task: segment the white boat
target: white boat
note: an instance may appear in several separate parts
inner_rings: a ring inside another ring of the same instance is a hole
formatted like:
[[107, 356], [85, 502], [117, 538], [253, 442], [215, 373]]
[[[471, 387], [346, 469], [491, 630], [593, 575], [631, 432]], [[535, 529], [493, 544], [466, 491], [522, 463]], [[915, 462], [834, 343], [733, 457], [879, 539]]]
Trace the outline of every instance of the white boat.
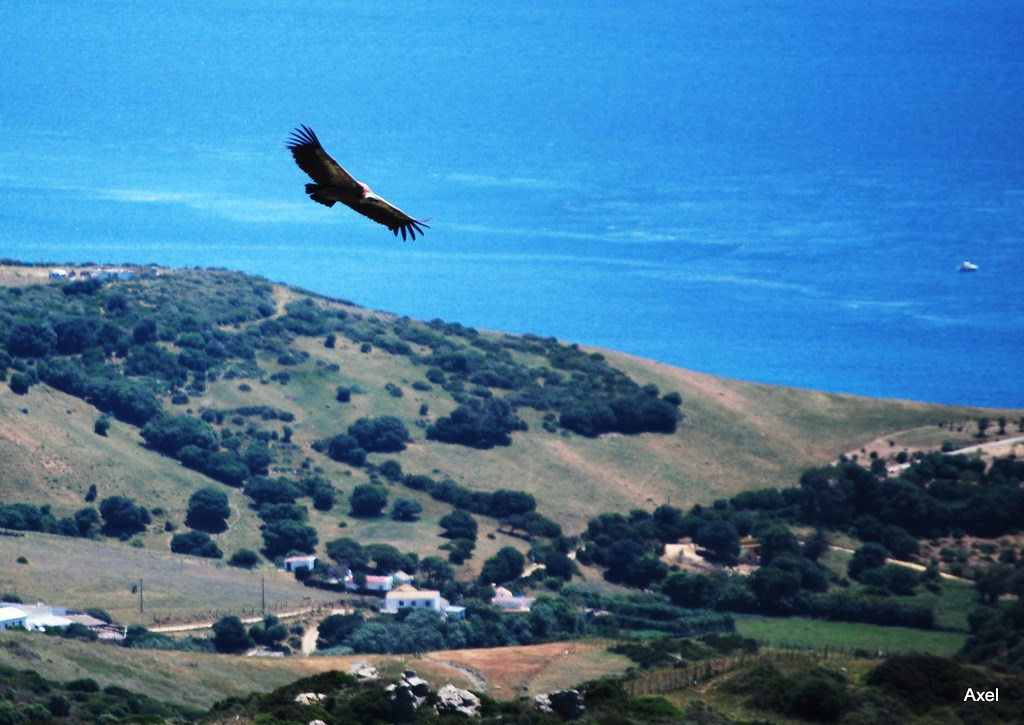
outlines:
[[961, 262], [958, 271], [963, 272], [971, 272], [979, 270], [979, 266], [966, 260]]

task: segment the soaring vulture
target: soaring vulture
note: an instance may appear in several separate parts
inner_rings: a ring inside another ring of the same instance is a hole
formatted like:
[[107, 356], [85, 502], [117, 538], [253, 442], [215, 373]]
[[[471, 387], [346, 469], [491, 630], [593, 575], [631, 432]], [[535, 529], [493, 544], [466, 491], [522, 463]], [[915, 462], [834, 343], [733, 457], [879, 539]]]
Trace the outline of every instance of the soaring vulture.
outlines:
[[400, 230], [403, 240], [409, 235], [412, 239], [424, 233], [424, 228], [429, 228], [425, 221], [415, 219], [372, 192], [367, 185], [355, 179], [324, 150], [314, 132], [304, 124], [291, 133], [287, 144], [298, 166], [316, 182], [305, 186], [306, 193], [315, 201], [329, 207], [340, 202], [361, 214], [388, 228], [397, 236]]

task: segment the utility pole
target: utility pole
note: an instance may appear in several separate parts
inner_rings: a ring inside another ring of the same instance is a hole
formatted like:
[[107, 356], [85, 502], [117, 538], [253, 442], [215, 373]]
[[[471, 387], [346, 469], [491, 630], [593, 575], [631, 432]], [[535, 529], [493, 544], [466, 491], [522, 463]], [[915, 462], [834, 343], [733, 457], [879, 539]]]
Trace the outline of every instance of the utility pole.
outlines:
[[143, 581], [140, 577], [139, 584], [140, 606], [140, 613], [144, 613], [144, 606], [143, 585]]
[[265, 575], [261, 575], [261, 612], [265, 615], [266, 611], [265, 592]]

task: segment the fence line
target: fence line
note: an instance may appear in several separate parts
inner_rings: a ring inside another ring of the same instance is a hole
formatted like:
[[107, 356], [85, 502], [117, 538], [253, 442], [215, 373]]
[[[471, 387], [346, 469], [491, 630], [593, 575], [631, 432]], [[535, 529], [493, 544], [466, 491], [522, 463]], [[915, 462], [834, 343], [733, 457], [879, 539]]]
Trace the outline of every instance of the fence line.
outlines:
[[187, 613], [163, 612], [150, 613], [151, 626], [184, 625], [202, 622], [214, 622], [225, 616], [237, 616], [241, 619], [260, 617], [266, 614], [278, 614], [295, 612], [322, 615], [325, 610], [329, 612], [343, 601], [333, 602], [311, 601], [307, 599], [299, 602], [267, 602], [265, 609], [258, 606], [243, 606], [236, 608], [222, 608], [199, 611], [193, 610]]
[[672, 667], [658, 669], [622, 681], [623, 688], [632, 696], [657, 695], [697, 686], [724, 673], [750, 665], [789, 661], [811, 657], [824, 660], [836, 659], [845, 660], [855, 657], [883, 657], [884, 653], [867, 654], [860, 650], [833, 647], [815, 648], [791, 646], [779, 646], [767, 651], [748, 653], [690, 663], [681, 662]]

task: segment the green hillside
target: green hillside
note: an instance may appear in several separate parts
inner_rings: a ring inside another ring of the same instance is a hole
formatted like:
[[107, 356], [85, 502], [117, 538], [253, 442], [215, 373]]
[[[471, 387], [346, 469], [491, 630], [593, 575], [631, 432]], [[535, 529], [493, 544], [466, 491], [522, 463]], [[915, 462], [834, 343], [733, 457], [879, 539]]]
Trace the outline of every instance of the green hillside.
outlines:
[[[537, 512], [573, 536], [601, 512], [707, 503], [748, 489], [794, 486], [800, 472], [873, 440], [891, 440], [893, 452], [906, 440], [942, 442], [947, 423], [1022, 414], [835, 395], [734, 381], [695, 373], [608, 351], [589, 349], [547, 338], [477, 331], [455, 323], [414, 321], [232, 272], [217, 270], [167, 270], [126, 280], [48, 280], [44, 268], [10, 266], [0, 269], [0, 365], [7, 383], [0, 387], [0, 502], [48, 505], [51, 518], [68, 526], [94, 485], [97, 503], [113, 496], [127, 496], [152, 514], [146, 530], [123, 537], [146, 549], [167, 552], [173, 535], [184, 532], [189, 496], [211, 485], [226, 493], [231, 511], [227, 529], [211, 536], [227, 558], [240, 549], [263, 550], [260, 518], [243, 486], [258, 477], [295, 483], [322, 556], [324, 543], [342, 536], [388, 544], [426, 556], [442, 556], [439, 520], [454, 507], [388, 478], [384, 461], [397, 461], [404, 475], [423, 475], [477, 492], [518, 491], [534, 496]], [[362, 419], [397, 419], [408, 437], [396, 450], [370, 451], [357, 463], [338, 461], [314, 449]], [[499, 520], [479, 515], [480, 533], [475, 554], [460, 570], [468, 578], [501, 546], [528, 547], [524, 540], [498, 532]], [[186, 418], [195, 421], [199, 445], [165, 449], [139, 433], [150, 423]], [[389, 498], [382, 517], [349, 516], [348, 498], [358, 484], [380, 483]], [[400, 497], [423, 508], [414, 521], [396, 521], [386, 514]], [[5, 583], [33, 595], [28, 569], [15, 567]], [[334, 505], [323, 511], [306, 498], [318, 487], [334, 491]], [[93, 427], [103, 414], [110, 422], [103, 436]], [[457, 409], [471, 422], [459, 428]]]

